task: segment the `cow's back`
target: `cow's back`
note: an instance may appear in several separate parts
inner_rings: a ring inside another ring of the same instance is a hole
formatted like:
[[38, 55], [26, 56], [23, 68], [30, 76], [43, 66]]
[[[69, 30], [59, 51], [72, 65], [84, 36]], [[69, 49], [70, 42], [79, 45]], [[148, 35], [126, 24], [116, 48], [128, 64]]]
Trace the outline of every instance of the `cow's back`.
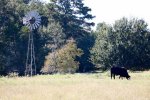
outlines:
[[111, 73], [116, 75], [120, 75], [122, 71], [122, 68], [118, 67], [112, 67], [111, 69]]

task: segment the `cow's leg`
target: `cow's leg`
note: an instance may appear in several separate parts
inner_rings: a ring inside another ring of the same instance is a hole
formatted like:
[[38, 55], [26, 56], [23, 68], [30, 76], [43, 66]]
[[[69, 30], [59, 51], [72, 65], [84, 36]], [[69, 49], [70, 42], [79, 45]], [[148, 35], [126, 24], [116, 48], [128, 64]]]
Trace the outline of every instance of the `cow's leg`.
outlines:
[[113, 74], [114, 80], [115, 78], [115, 74]]
[[111, 72], [111, 80], [113, 75]]

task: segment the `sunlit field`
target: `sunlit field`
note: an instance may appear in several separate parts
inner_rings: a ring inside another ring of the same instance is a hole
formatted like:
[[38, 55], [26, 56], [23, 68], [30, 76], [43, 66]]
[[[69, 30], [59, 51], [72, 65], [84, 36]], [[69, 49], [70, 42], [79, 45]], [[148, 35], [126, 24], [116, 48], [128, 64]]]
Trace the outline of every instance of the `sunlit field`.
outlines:
[[1, 77], [0, 80], [0, 100], [150, 100], [150, 71], [146, 71], [148, 72], [143, 72], [129, 73], [131, 76], [131, 80], [129, 80], [123, 79], [123, 80], [116, 77], [116, 80], [112, 80], [111, 81], [109, 72], [102, 73], [86, 74], [77, 74], [69, 75], [71, 74], [61, 75], [58, 74], [54, 75], [40, 75], [32, 77], [19, 77], [13, 78]]

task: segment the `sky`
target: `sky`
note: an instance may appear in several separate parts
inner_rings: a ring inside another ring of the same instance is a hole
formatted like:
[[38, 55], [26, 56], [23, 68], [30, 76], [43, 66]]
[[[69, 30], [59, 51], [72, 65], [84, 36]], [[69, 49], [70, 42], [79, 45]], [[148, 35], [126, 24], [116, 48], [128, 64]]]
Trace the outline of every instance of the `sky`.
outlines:
[[[117, 20], [123, 17], [132, 18], [137, 18], [141, 19], [141, 18], [145, 20], [148, 24], [149, 25], [148, 27], [150, 28], [150, 0], [84, 0], [84, 4], [90, 8], [92, 9], [91, 14], [95, 16], [96, 16], [93, 20], [96, 24], [102, 22], [106, 22], [108, 24], [113, 24], [115, 20]], [[96, 27], [95, 25], [94, 29]], [[47, 1], [49, 0], [44, 0]]]

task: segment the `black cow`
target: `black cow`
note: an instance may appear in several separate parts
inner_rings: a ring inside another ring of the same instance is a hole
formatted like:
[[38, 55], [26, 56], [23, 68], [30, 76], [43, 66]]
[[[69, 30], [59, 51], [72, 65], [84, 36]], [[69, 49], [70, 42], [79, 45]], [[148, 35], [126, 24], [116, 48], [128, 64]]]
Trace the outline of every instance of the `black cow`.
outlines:
[[111, 70], [111, 80], [113, 76], [115, 80], [115, 75], [120, 75], [119, 78], [120, 79], [122, 77], [126, 77], [127, 80], [131, 78], [130, 77], [126, 69], [121, 67], [112, 67]]

